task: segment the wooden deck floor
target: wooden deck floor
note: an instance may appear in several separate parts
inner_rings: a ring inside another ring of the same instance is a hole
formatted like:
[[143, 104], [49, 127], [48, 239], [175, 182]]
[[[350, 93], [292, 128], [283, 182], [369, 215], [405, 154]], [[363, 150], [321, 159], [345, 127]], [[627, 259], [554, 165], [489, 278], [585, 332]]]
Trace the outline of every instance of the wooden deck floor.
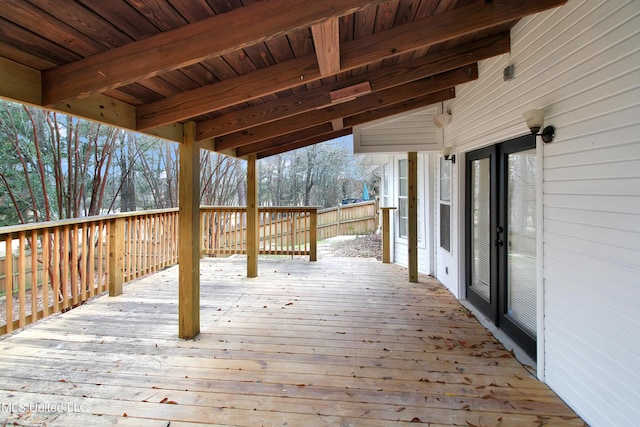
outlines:
[[115, 298], [101, 297], [79, 308], [40, 323], [0, 341], [0, 424], [86, 426], [110, 425], [149, 426], [235, 425], [258, 426], [391, 426], [410, 422], [428, 425], [495, 426], [585, 425], [552, 391], [532, 377], [440, 284], [424, 276], [417, 285], [408, 283], [406, 269], [370, 260], [326, 257], [315, 263], [296, 259], [260, 259], [260, 278], [246, 279], [245, 259], [202, 260], [201, 335], [195, 340], [185, 341], [177, 338], [177, 266], [125, 286], [125, 294]]

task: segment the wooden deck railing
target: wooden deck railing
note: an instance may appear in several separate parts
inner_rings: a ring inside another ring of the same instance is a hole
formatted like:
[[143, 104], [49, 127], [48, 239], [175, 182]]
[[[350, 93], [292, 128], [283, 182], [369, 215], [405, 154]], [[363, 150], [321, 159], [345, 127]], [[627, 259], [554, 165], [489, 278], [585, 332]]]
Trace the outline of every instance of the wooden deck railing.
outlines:
[[[113, 295], [122, 293], [122, 284], [178, 263], [178, 209], [168, 209], [16, 226], [0, 228], [0, 336], [55, 313], [68, 310], [107, 290]], [[376, 202], [366, 202], [322, 211], [307, 207], [259, 207], [259, 253], [277, 255], [305, 255], [316, 261], [317, 240], [341, 234], [363, 234], [376, 228]], [[246, 207], [219, 207], [203, 206], [201, 210], [201, 248], [203, 255], [246, 254]]]
[[128, 281], [177, 262], [177, 210], [150, 212], [86, 218], [0, 228], [0, 306], [0, 334], [9, 333], [37, 320], [58, 312], [67, 310], [107, 290], [115, 277], [114, 270], [115, 260], [119, 258], [122, 262], [120, 266], [122, 280]]
[[[316, 225], [317, 209], [306, 207], [259, 207], [259, 253], [275, 255], [309, 255], [312, 261], [316, 259]], [[219, 255], [246, 254], [246, 207], [220, 207], [206, 206], [201, 208], [201, 225], [202, 235], [201, 246], [203, 255]]]
[[[107, 290], [112, 295], [120, 295], [124, 283], [178, 263], [178, 209], [168, 209], [7, 227], [0, 228], [0, 336], [55, 313], [68, 310]], [[316, 208], [269, 207], [259, 209], [260, 223], [260, 254], [308, 255], [312, 261], [316, 259]], [[202, 254], [214, 255], [246, 253], [246, 207], [202, 207], [201, 214], [202, 236], [201, 244]]]

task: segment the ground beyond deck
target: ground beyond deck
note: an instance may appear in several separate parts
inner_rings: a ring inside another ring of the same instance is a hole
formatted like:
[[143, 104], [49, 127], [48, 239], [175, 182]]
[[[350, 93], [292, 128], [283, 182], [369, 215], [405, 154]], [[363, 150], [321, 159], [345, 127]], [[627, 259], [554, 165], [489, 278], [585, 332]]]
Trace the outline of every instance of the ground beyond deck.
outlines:
[[531, 376], [436, 280], [422, 275], [418, 284], [408, 283], [406, 269], [368, 259], [324, 257], [317, 262], [286, 258], [260, 260], [260, 278], [246, 279], [246, 260], [240, 257], [228, 259], [203, 259], [201, 266], [201, 335], [191, 341], [177, 339], [177, 266], [126, 285], [124, 294], [116, 298], [101, 297], [81, 307], [33, 326], [0, 341], [0, 424], [97, 426], [101, 425], [156, 426], [231, 425], [254, 426], [390, 426], [409, 422], [429, 425], [494, 426], [585, 425], [551, 390]]

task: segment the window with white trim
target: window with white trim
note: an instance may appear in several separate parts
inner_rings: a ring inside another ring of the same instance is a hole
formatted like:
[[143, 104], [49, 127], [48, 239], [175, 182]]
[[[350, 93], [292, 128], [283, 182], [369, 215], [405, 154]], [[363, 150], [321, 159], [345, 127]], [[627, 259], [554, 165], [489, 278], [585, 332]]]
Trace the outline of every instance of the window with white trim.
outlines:
[[408, 237], [408, 187], [409, 189], [408, 180], [408, 159], [401, 159], [398, 163], [398, 179], [399, 189], [398, 193], [399, 227], [399, 237]]

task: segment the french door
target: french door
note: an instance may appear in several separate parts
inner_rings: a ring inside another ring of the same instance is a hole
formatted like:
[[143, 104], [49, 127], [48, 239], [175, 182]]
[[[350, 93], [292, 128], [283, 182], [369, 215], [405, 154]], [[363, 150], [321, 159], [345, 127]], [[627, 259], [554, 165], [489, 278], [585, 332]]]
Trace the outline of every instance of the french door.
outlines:
[[536, 188], [537, 160], [534, 136], [529, 135], [468, 153], [466, 157], [466, 249], [467, 270], [466, 281], [467, 299], [535, 359], [536, 353], [537, 306], [536, 255]]

